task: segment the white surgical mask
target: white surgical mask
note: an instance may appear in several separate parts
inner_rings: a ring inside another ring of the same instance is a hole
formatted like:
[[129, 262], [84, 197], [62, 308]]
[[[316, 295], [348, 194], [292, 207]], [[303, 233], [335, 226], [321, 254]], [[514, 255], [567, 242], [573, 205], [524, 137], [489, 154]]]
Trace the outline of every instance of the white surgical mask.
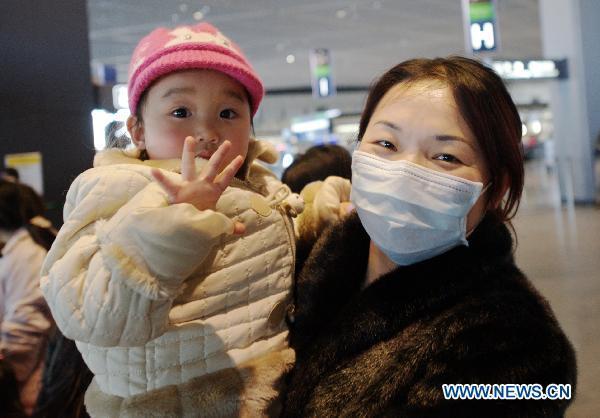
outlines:
[[362, 224], [373, 242], [393, 261], [399, 265], [410, 265], [443, 253], [459, 245], [467, 245], [466, 217], [482, 192], [483, 184], [429, 169], [405, 160], [392, 161], [358, 150], [353, 153], [352, 168], [352, 184], [351, 201], [355, 206]]

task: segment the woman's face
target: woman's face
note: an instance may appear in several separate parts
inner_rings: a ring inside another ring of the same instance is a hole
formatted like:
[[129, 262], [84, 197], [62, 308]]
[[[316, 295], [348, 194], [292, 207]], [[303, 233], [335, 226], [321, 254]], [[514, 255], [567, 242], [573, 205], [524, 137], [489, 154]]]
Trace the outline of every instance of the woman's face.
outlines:
[[[392, 161], [406, 160], [424, 167], [487, 185], [489, 177], [485, 160], [476, 140], [460, 114], [450, 89], [440, 82], [427, 80], [408, 85], [398, 84], [388, 91], [376, 107], [358, 149]], [[467, 231], [472, 231], [486, 212], [487, 200], [484, 193], [479, 198], [467, 216]]]

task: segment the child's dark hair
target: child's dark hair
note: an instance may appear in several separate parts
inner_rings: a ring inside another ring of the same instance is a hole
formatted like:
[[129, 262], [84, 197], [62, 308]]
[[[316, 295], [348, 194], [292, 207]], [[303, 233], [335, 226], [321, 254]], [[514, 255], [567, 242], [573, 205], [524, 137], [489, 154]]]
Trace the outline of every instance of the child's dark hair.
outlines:
[[296, 159], [282, 174], [282, 182], [288, 185], [293, 192], [300, 193], [305, 185], [313, 181], [322, 180], [330, 176], [339, 176], [347, 179], [351, 179], [351, 167], [352, 159], [350, 153], [343, 146], [329, 144], [311, 147], [305, 153], [300, 155]]

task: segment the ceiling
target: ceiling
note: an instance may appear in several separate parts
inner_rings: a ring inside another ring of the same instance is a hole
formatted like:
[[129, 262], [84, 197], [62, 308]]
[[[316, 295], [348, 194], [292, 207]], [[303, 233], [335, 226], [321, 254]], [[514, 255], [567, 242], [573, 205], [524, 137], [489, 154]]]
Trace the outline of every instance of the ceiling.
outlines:
[[[195, 23], [195, 17], [212, 23], [241, 46], [247, 56], [263, 79], [268, 89], [308, 86], [310, 82], [308, 55], [311, 48], [321, 47], [329, 48], [332, 54], [334, 78], [338, 85], [367, 85], [379, 74], [391, 66], [405, 59], [416, 57], [430, 57], [464, 53], [461, 0], [237, 0], [218, 0], [199, 1], [177, 0], [88, 0], [91, 54], [93, 61], [115, 65], [119, 82], [126, 82], [128, 61], [137, 41], [155, 27]], [[542, 51], [539, 26], [538, 0], [496, 0], [500, 35], [500, 50], [493, 56], [507, 58], [542, 57]], [[294, 55], [294, 63], [287, 63], [288, 55]]]

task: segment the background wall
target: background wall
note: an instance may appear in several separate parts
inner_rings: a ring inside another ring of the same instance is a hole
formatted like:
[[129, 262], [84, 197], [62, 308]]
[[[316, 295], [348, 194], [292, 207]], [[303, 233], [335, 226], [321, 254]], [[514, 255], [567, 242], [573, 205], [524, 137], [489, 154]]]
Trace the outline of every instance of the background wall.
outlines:
[[75, 176], [91, 166], [93, 155], [93, 147], [90, 112], [93, 106], [92, 86], [90, 79], [88, 33], [86, 2], [78, 0], [63, 0], [56, 2], [29, 0], [3, 0], [0, 16], [0, 112], [0, 166], [4, 164], [4, 154], [39, 151], [43, 154], [44, 198], [48, 205], [50, 218], [57, 225], [62, 224], [62, 207], [66, 191]]

